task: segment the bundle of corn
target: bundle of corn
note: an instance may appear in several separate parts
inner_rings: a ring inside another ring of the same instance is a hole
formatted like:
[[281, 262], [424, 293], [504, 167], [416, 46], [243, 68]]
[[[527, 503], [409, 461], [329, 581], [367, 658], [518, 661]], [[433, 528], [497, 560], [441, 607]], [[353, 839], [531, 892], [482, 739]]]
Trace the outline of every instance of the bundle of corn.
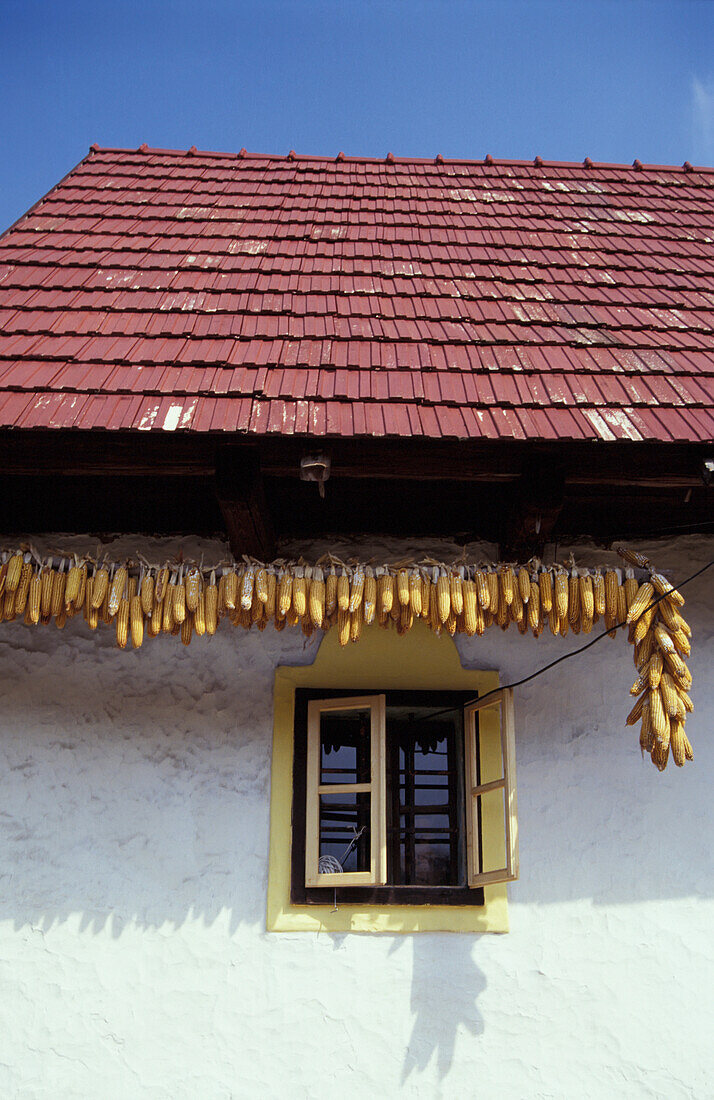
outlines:
[[480, 636], [493, 624], [506, 631], [513, 623], [520, 634], [589, 634], [600, 619], [612, 638], [618, 628], [629, 629], [639, 675], [631, 691], [639, 696], [627, 722], [642, 720], [641, 743], [659, 769], [665, 768], [670, 749], [678, 766], [693, 755], [684, 731], [684, 716], [693, 706], [687, 692], [692, 679], [681, 657], [689, 655], [689, 629], [680, 612], [683, 597], [639, 555], [620, 550], [627, 562], [650, 577], [640, 585], [633, 570], [578, 569], [573, 561], [546, 567], [536, 560], [524, 565], [483, 563], [450, 565], [429, 560], [395, 566], [348, 565], [331, 557], [313, 566], [291, 562], [265, 564], [249, 559], [205, 569], [194, 563], [151, 565], [141, 560], [110, 564], [77, 557], [42, 560], [33, 550], [25, 548], [0, 555], [0, 620], [63, 625], [81, 610], [92, 631], [101, 623], [114, 626], [118, 646], [138, 648], [160, 634], [178, 635], [186, 646], [195, 636], [214, 635], [223, 617], [243, 629], [300, 626], [305, 637], [335, 627], [342, 646], [359, 640], [363, 626], [375, 623], [403, 635], [420, 619], [437, 634]]
[[640, 745], [643, 753], [649, 753], [653, 762], [661, 772], [666, 768], [670, 752], [677, 766], [683, 767], [685, 760], [693, 760], [693, 750], [685, 732], [686, 714], [694, 709], [689, 693], [693, 678], [683, 658], [689, 656], [691, 631], [681, 613], [684, 600], [680, 593], [640, 554], [621, 548], [618, 552], [631, 564], [648, 571], [649, 578], [638, 585], [632, 570], [628, 570], [625, 586], [628, 607], [627, 616], [637, 675], [630, 693], [638, 698], [627, 719], [628, 726], [641, 720]]

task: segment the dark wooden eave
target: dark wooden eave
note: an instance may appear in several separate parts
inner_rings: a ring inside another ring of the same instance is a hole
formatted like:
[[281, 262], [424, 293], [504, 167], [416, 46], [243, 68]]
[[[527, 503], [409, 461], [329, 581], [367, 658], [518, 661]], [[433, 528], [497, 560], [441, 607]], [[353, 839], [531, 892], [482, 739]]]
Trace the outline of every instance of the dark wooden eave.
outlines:
[[[621, 536], [653, 537], [672, 528], [699, 529], [712, 521], [712, 494], [702, 481], [702, 460], [712, 456], [714, 446], [626, 441], [603, 443], [364, 439], [238, 436], [13, 430], [0, 432], [0, 467], [3, 472], [3, 534], [57, 531], [229, 534], [233, 552], [272, 558], [277, 539], [345, 535], [364, 533], [417, 537], [443, 536], [464, 541], [481, 538], [500, 543], [503, 556], [525, 558], [540, 551], [544, 543], [586, 536], [605, 542]], [[315, 484], [299, 481], [300, 458], [316, 451], [330, 455], [331, 473], [323, 501]]]

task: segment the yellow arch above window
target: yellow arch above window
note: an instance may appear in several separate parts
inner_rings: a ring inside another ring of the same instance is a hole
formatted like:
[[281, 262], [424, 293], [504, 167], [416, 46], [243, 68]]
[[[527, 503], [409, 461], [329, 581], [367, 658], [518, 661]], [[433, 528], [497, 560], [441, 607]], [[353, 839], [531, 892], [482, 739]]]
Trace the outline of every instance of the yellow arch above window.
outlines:
[[498, 688], [498, 672], [463, 669], [456, 647], [448, 634], [438, 637], [420, 623], [402, 637], [374, 626], [364, 628], [359, 645], [340, 648], [336, 629], [326, 635], [311, 666], [280, 667], [276, 670], [274, 694], [274, 729], [271, 780], [270, 857], [266, 926], [269, 932], [375, 932], [398, 933], [429, 931], [479, 932], [508, 932], [507, 895], [504, 883], [484, 887], [484, 906], [340, 904], [334, 912], [331, 896], [325, 905], [294, 905], [290, 900], [290, 870], [294, 708], [296, 688], [335, 688], [374, 692], [382, 690], [465, 690], [481, 695]]

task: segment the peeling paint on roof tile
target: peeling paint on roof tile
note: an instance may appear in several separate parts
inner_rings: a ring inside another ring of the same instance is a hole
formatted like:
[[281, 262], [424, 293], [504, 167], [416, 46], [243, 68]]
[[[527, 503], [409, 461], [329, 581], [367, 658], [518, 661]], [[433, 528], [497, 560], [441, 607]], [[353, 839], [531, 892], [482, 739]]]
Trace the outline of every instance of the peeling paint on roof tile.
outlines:
[[406, 435], [526, 439], [710, 440], [714, 336], [713, 172], [625, 166], [512, 163], [334, 161], [243, 156], [95, 150], [0, 240], [0, 424], [4, 426], [394, 436]]

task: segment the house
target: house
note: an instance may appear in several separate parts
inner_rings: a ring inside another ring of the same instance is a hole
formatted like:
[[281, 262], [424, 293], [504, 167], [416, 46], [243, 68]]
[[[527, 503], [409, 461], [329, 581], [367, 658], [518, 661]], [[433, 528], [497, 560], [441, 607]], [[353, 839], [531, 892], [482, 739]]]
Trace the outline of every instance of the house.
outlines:
[[[96, 148], [0, 239], [0, 436], [4, 503], [0, 669], [3, 684], [2, 953], [10, 967], [5, 983], [3, 1094], [134, 1096], [332, 1095], [705, 1096], [710, 1090], [712, 872], [707, 827], [711, 825], [711, 531], [714, 170], [700, 168], [530, 162], [324, 158]], [[633, 648], [649, 680], [632, 700]], [[641, 734], [623, 726], [632, 704], [643, 709]], [[617, 625], [640, 598], [630, 631]]]

